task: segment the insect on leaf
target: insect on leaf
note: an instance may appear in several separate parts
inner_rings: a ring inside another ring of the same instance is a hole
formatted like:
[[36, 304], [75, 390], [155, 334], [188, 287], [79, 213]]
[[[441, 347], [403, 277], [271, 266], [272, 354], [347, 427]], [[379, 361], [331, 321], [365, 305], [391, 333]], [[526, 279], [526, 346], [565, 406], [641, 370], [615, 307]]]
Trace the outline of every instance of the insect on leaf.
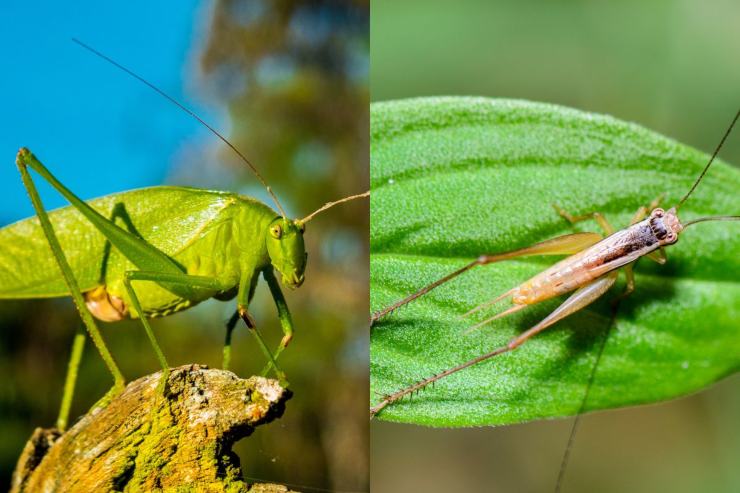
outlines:
[[[665, 193], [661, 206], [671, 207], [685, 194], [708, 160], [708, 155], [630, 123], [556, 106], [519, 101], [473, 98], [431, 98], [374, 104], [371, 111], [371, 310], [380, 310], [483, 254], [511, 250], [576, 230], [601, 232], [593, 220], [580, 223], [574, 228], [552, 210], [555, 202], [574, 215], [601, 211], [616, 228], [625, 227], [638, 207]], [[586, 408], [592, 410], [661, 401], [695, 392], [740, 369], [740, 237], [737, 223], [709, 222], [685, 230], [677, 244], [667, 249], [668, 264], [660, 266], [643, 258], [636, 266], [636, 291], [622, 303], [596, 373]], [[601, 339], [609, 323], [609, 303], [625, 285], [623, 279], [604, 298], [543, 332], [513, 352], [475, 365], [381, 411], [379, 419], [439, 426], [499, 425], [577, 414]], [[553, 264], [558, 257], [530, 257], [477, 267], [377, 322], [371, 333], [371, 400], [497, 348], [548, 315], [564, 298], [538, 304], [465, 335], [466, 329], [504, 307], [459, 319], [468, 310], [499, 295]], [[718, 161], [678, 214], [685, 221], [701, 216], [740, 213], [740, 171]], [[717, 122], [718, 140], [726, 122]]]

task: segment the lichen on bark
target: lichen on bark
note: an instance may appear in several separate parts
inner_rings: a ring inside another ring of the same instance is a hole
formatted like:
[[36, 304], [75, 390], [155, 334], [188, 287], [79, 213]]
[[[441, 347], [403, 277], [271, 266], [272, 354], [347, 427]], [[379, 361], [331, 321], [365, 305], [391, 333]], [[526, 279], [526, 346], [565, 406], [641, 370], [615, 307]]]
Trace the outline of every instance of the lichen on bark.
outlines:
[[230, 450], [236, 441], [251, 434], [255, 427], [280, 417], [291, 394], [276, 381], [260, 377], [241, 379], [230, 372], [197, 365], [189, 365], [172, 369], [164, 393], [159, 390], [160, 372], [133, 381], [106, 406], [94, 408], [66, 432], [37, 428], [23, 450], [13, 476], [11, 493], [46, 491], [63, 492], [86, 491], [161, 491], [246, 492], [261, 493], [290, 491], [284, 486], [273, 484], [248, 485], [243, 479], [238, 457]]

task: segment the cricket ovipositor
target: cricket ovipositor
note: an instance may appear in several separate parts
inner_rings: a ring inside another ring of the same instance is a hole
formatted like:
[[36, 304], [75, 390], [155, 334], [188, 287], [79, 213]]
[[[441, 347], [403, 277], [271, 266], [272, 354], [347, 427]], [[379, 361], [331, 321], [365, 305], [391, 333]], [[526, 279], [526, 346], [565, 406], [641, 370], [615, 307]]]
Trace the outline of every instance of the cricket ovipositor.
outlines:
[[[283, 378], [275, 360], [292, 338], [293, 322], [279, 284], [295, 289], [304, 283], [307, 255], [303, 238], [306, 224], [318, 214], [337, 204], [368, 196], [367, 192], [328, 203], [303, 218], [289, 219], [276, 196], [250, 161], [214, 129], [187, 108], [133, 72], [82, 43], [78, 43], [152, 88], [203, 124], [241, 158], [265, 187], [275, 203], [277, 211], [257, 200], [234, 193], [179, 187], [155, 187], [118, 193], [84, 202], [67, 188], [27, 149], [20, 149], [16, 161], [37, 216], [0, 228], [0, 299], [20, 299], [71, 296], [93, 340], [114, 378], [114, 392], [123, 388], [124, 380], [93, 319], [116, 320], [127, 317], [140, 319], [162, 367], [165, 381], [169, 366], [146, 319], [182, 311], [209, 298], [225, 300], [236, 298], [237, 308], [227, 327], [223, 366], [228, 367], [231, 352], [230, 333], [241, 318], [254, 334], [271, 367]], [[248, 309], [261, 275], [266, 281], [275, 304], [284, 336], [274, 354], [265, 344]], [[46, 213], [28, 168], [35, 171], [73, 205]], [[60, 413], [59, 428], [65, 429], [68, 408]], [[64, 403], [72, 397], [65, 392]]]
[[674, 244], [683, 229], [699, 222], [711, 220], [736, 220], [737, 216], [705, 217], [682, 223], [678, 218], [677, 208], [689, 197], [706, 173], [737, 119], [737, 114], [713, 155], [693, 185], [676, 207], [668, 210], [658, 209], [656, 201], [648, 207], [641, 207], [634, 216], [631, 227], [616, 233], [601, 214], [595, 213], [574, 217], [558, 207], [560, 215], [573, 222], [588, 218], [595, 218], [606, 232], [607, 238], [594, 233], [578, 233], [562, 236], [523, 248], [498, 254], [482, 255], [472, 262], [432, 283], [411, 295], [372, 315], [372, 322], [377, 321], [399, 308], [476, 266], [526, 255], [572, 255], [551, 268], [503, 294], [499, 297], [472, 310], [478, 311], [506, 298], [511, 299], [511, 306], [506, 310], [483, 321], [485, 323], [523, 309], [528, 305], [576, 290], [565, 302], [547, 317], [503, 346], [397, 391], [383, 393], [371, 408], [371, 417], [387, 406], [447, 376], [480, 362], [515, 349], [532, 336], [592, 302], [603, 294], [614, 284], [617, 269], [624, 269], [627, 277], [627, 293], [633, 289], [632, 263], [643, 255], [660, 263], [666, 262], [662, 248]]

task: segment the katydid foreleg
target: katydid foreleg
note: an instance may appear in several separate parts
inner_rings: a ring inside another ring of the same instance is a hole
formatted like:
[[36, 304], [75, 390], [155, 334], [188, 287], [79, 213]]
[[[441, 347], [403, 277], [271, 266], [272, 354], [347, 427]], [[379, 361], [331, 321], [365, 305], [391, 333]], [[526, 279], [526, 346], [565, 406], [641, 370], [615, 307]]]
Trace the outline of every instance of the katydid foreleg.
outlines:
[[[276, 358], [269, 349], [258, 329], [255, 321], [249, 313], [248, 308], [250, 302], [253, 297], [259, 278], [259, 269], [249, 261], [242, 268], [242, 272], [237, 295], [237, 316], [242, 319], [257, 341], [258, 345], [268, 361], [268, 365], [273, 367], [279, 380], [284, 383], [287, 383], [286, 377], [277, 364]], [[224, 347], [224, 363], [230, 363], [231, 351], [231, 333], [236, 325], [230, 322], [227, 325], [227, 339], [228, 347]]]
[[[272, 268], [268, 268], [263, 271], [263, 276], [267, 283], [277, 308], [278, 315], [284, 335], [279, 344], [274, 354], [276, 360], [281, 353], [288, 345], [292, 339], [293, 335], [293, 322], [286, 302]], [[263, 376], [269, 368], [269, 366], [262, 370]]]

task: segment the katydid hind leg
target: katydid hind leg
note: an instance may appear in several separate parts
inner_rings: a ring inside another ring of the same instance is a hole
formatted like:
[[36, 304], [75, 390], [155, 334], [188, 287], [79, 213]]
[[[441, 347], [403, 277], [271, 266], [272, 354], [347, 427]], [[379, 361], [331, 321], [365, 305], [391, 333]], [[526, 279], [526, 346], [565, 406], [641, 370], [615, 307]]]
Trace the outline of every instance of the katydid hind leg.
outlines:
[[[17, 163], [28, 175], [27, 168], [31, 168], [35, 171], [59, 192], [63, 196], [115, 247], [140, 270], [176, 274], [184, 274], [183, 270], [176, 262], [163, 252], [141, 238], [122, 228], [98, 212], [68, 189], [28, 150], [24, 148], [18, 152]], [[188, 298], [188, 290], [173, 293]]]
[[477, 357], [422, 380], [408, 387], [384, 396], [380, 402], [370, 408], [371, 418], [387, 406], [446, 377], [469, 367], [497, 356], [511, 351], [519, 347], [530, 338], [562, 319], [590, 304], [604, 294], [615, 282], [618, 273], [614, 272], [595, 280], [574, 292], [570, 297], [544, 319], [533, 327], [513, 338], [505, 345], [497, 348], [490, 352]]
[[32, 178], [27, 168], [27, 163], [30, 152], [25, 149], [21, 149], [16, 160], [24, 185], [33, 205], [44, 234], [81, 318], [93, 342], [114, 379], [114, 386], [101, 404], [124, 389], [125, 380], [108, 348], [92, 315], [88, 309], [78, 284], [59, 242]]
[[384, 309], [372, 314], [371, 319], [371, 326], [376, 322], [401, 307], [424, 295], [439, 286], [448, 282], [474, 267], [504, 260], [533, 255], [564, 255], [576, 253], [600, 241], [603, 237], [596, 233], [583, 232], [563, 235], [522, 248], [497, 254], [481, 255], [473, 261], [421, 289], [416, 292]]

